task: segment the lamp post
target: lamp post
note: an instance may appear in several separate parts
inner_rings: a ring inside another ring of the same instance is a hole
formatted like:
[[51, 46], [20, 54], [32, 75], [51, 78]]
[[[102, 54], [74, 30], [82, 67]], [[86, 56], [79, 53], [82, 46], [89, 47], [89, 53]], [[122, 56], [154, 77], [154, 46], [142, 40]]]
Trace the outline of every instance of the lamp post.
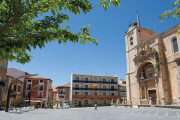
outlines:
[[33, 76], [39, 75], [37, 74], [31, 74], [29, 75], [23, 75], [16, 78], [15, 77], [15, 81], [14, 79], [9, 85], [8, 90], [7, 100], [6, 103], [6, 107], [5, 112], [8, 112], [9, 104], [10, 94], [11, 88], [13, 83], [17, 81], [19, 78], [23, 78]]

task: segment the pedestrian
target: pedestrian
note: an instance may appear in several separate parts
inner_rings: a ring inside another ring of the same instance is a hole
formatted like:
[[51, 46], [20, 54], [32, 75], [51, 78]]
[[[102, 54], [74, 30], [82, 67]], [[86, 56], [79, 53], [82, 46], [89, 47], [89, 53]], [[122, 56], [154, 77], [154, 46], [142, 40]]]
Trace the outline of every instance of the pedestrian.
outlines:
[[97, 110], [97, 104], [95, 102], [95, 110]]

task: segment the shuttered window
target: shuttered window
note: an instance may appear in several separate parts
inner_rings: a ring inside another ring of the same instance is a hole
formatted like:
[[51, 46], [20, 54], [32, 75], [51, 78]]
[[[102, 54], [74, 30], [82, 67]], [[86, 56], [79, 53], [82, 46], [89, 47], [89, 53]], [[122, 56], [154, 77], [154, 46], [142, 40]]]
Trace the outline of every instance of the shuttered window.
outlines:
[[178, 43], [177, 42], [177, 38], [174, 38], [173, 41], [173, 45], [174, 53], [179, 52]]

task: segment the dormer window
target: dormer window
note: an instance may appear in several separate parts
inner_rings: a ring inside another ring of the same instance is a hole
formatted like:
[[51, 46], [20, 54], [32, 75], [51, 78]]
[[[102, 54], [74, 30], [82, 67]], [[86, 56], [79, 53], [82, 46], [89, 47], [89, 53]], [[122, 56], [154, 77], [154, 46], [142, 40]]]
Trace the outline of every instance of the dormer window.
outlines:
[[130, 40], [130, 45], [133, 45], [133, 37], [131, 37]]

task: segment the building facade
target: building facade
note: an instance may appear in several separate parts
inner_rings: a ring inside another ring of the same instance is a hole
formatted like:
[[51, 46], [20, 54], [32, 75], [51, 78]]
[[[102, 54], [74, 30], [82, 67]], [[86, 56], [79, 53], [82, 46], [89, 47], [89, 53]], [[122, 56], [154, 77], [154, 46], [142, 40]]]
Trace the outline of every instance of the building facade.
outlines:
[[6, 77], [7, 71], [8, 61], [6, 60], [1, 60], [0, 63], [0, 109], [2, 105], [3, 94], [4, 92], [3, 93], [4, 89], [6, 91], [5, 85], [7, 81], [6, 82]]
[[[117, 99], [117, 98], [121, 99], [119, 95], [118, 94], [118, 79], [117, 75], [113, 76], [108, 76], [92, 75], [74, 74], [72, 72], [71, 77], [71, 92], [70, 101], [72, 106], [94, 106], [95, 102], [98, 106], [109, 105], [111, 104], [111, 101], [113, 98], [115, 103]], [[93, 88], [91, 87], [94, 85], [96, 85], [97, 83], [97, 86]]]
[[[19, 105], [23, 103], [22, 95], [23, 91], [23, 82], [19, 80], [18, 80], [14, 83], [13, 83], [10, 94], [10, 106], [14, 106], [14, 103], [15, 99], [16, 99]], [[6, 90], [5, 90], [3, 95], [2, 106], [4, 107], [6, 106], [6, 102], [7, 98], [8, 90], [10, 84], [15, 78], [9, 75], [7, 75], [7, 81]]]
[[56, 87], [52, 86], [51, 89], [51, 105], [54, 105], [52, 106], [56, 105], [56, 97], [57, 91]]
[[[8, 68], [7, 70], [7, 74], [15, 78], [16, 78], [23, 75], [29, 75], [29, 73], [19, 69], [15, 68], [11, 67], [13, 68]], [[23, 82], [24, 82], [24, 78], [19, 78], [18, 80], [22, 81]]]
[[126, 81], [125, 80], [121, 80], [118, 82], [118, 86], [119, 96], [121, 96], [121, 104], [122, 102], [127, 100], [126, 87]]
[[56, 100], [61, 107], [62, 105], [63, 107], [64, 103], [68, 103], [69, 105], [70, 101], [70, 92], [71, 88], [70, 90], [71, 86], [71, 83], [67, 83], [67, 84], [59, 86], [55, 89], [57, 89], [57, 95]]
[[[49, 105], [50, 105], [51, 94], [51, 90], [52, 80], [50, 78], [46, 78], [38, 76], [30, 76], [32, 77], [25, 78], [24, 81], [23, 96], [25, 99], [25, 101], [28, 101], [29, 99], [29, 93], [32, 88], [31, 97], [31, 101], [32, 99], [31, 105], [33, 105], [36, 103], [32, 101], [37, 101], [35, 100], [42, 101], [38, 103], [40, 107], [43, 104], [41, 103], [45, 103], [46, 106]], [[48, 104], [47, 103], [48, 101]]]
[[180, 54], [179, 50], [180, 44], [180, 35], [175, 34], [180, 27], [180, 24], [173, 27], [160, 34], [155, 34], [155, 32], [151, 30], [141, 27], [139, 21], [138, 22], [133, 24], [135, 25], [130, 24], [129, 29], [125, 34], [126, 48], [127, 70], [126, 78], [127, 84], [127, 98], [129, 101], [131, 97], [133, 107], [141, 104], [145, 104], [164, 105], [177, 105], [180, 98]]

